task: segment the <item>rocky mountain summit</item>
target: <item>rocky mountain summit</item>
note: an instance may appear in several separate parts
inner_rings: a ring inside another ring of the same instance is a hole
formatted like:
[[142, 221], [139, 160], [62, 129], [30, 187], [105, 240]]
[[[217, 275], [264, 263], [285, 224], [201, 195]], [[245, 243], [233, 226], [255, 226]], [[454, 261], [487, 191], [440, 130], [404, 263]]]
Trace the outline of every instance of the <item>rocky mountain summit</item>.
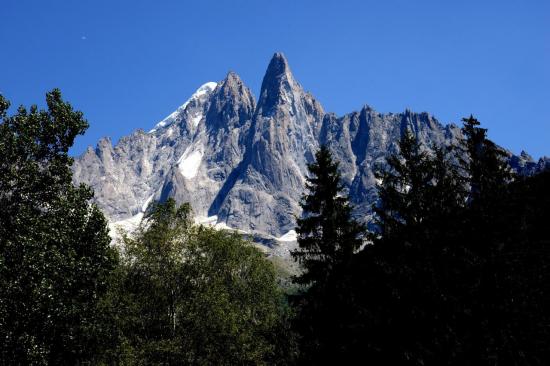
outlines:
[[[128, 228], [135, 227], [153, 200], [165, 200], [170, 197], [179, 202], [190, 202], [198, 221], [219, 227], [228, 227], [252, 234], [259, 238], [293, 242], [294, 216], [300, 214], [299, 201], [303, 192], [308, 163], [313, 161], [315, 152], [322, 143], [328, 145], [340, 163], [342, 175], [358, 217], [368, 220], [371, 206], [376, 197], [376, 183], [373, 173], [374, 165], [383, 162], [388, 154], [396, 151], [398, 140], [404, 131], [411, 130], [425, 146], [449, 144], [460, 136], [460, 129], [452, 124], [444, 126], [429, 114], [411, 112], [380, 114], [366, 104], [360, 111], [340, 116], [325, 112], [321, 104], [296, 81], [284, 56], [277, 52], [270, 62], [263, 80], [258, 102], [237, 74], [230, 72], [223, 81], [205, 83], [180, 107], [148, 132], [140, 129], [123, 138], [114, 146], [109, 138], [100, 139], [95, 149], [89, 147], [85, 153], [76, 159], [73, 167], [75, 183], [86, 183], [95, 190], [95, 201], [113, 223]], [[536, 162], [523, 151], [518, 157], [509, 153], [511, 166], [522, 174], [531, 174], [550, 167], [550, 158], [543, 158]]]

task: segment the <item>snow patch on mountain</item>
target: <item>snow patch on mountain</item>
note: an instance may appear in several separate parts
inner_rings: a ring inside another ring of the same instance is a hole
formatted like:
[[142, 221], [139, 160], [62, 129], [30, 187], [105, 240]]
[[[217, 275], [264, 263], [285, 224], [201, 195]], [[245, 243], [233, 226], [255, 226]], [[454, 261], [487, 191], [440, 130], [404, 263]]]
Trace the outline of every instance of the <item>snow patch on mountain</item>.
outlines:
[[204, 84], [203, 84], [193, 95], [190, 99], [196, 99], [204, 95], [209, 94], [217, 87], [217, 83], [215, 82], [208, 82]]
[[[206, 95], [211, 93], [217, 86], [217, 82], [207, 82], [197, 89], [188, 100], [179, 107], [172, 113], [157, 124], [149, 133], [154, 133], [158, 129], [169, 125], [178, 119], [179, 115], [186, 110], [191, 101], [196, 100]], [[195, 119], [193, 119], [193, 123], [195, 123]]]
[[283, 235], [275, 239], [278, 241], [283, 242], [293, 242], [297, 241], [297, 234], [295, 230], [291, 230], [289, 231]]
[[201, 225], [209, 226], [213, 226], [216, 224], [218, 217], [219, 216], [216, 215], [207, 217], [200, 216], [196, 216], [194, 219], [195, 223]]
[[191, 146], [186, 149], [184, 153], [180, 158], [177, 163], [179, 171], [185, 178], [190, 179], [194, 178], [196, 176], [202, 160], [203, 154], [202, 149], [193, 149], [192, 151], [193, 146]]
[[148, 198], [144, 203], [142, 206], [141, 212], [145, 212], [147, 208], [152, 200], [154, 196], [154, 194], [151, 194]]
[[218, 222], [218, 218], [217, 214], [212, 216], [207, 217], [201, 216], [196, 216], [194, 219], [195, 224], [200, 225], [202, 225], [214, 228], [216, 230], [226, 230], [240, 233], [241, 234], [250, 234], [246, 231], [237, 229], [229, 226], [224, 222]]
[[109, 234], [113, 241], [116, 241], [119, 237], [119, 233], [121, 230], [126, 233], [133, 233], [139, 226], [143, 218], [144, 214], [145, 213], [141, 212], [131, 217], [123, 220], [113, 222], [109, 222], [108, 226], [109, 230]]
[[203, 115], [201, 114], [199, 114], [193, 117], [192, 118], [192, 123], [194, 127], [197, 127], [203, 117]]

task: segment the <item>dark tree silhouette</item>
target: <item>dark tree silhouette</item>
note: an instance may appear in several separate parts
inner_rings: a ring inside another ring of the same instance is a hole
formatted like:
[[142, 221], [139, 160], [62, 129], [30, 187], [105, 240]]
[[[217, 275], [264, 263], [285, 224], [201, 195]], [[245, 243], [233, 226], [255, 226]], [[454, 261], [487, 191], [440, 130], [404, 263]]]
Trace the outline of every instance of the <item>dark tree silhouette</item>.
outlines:
[[296, 326], [302, 335], [302, 362], [306, 364], [320, 364], [332, 359], [341, 361], [346, 352], [350, 321], [347, 316], [353, 313], [350, 295], [351, 274], [350, 270], [354, 254], [362, 246], [366, 228], [351, 217], [352, 209], [347, 198], [344, 194], [337, 163], [333, 161], [332, 156], [327, 147], [322, 146], [316, 154], [316, 161], [308, 166], [310, 175], [307, 179], [306, 187], [308, 192], [302, 199], [303, 216], [297, 220], [298, 249], [292, 252], [292, 256], [303, 265], [304, 272], [295, 278], [296, 283], [304, 286], [303, 291], [295, 300], [298, 305], [298, 314]]
[[303, 218], [297, 218], [298, 249], [292, 252], [292, 256], [303, 265], [304, 272], [296, 278], [296, 282], [303, 285], [309, 285], [316, 284], [322, 286], [334, 272], [342, 270], [349, 265], [354, 252], [361, 246], [364, 226], [350, 217], [352, 209], [347, 197], [342, 194], [343, 187], [338, 169], [338, 163], [334, 162], [331, 154], [327, 147], [322, 146], [316, 154], [316, 161], [308, 166], [310, 175], [307, 179], [306, 188], [308, 192], [302, 199]]

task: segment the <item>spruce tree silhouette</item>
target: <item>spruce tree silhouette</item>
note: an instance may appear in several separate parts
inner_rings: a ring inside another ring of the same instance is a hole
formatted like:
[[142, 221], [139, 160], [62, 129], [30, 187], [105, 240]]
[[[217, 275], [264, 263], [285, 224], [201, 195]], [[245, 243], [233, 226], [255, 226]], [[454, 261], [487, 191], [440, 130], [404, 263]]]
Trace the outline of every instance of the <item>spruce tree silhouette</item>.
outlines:
[[303, 266], [303, 272], [293, 280], [302, 287], [303, 291], [294, 299], [298, 306], [297, 328], [302, 337], [302, 363], [307, 364], [320, 364], [332, 359], [341, 359], [345, 354], [349, 332], [345, 329], [350, 322], [347, 316], [353, 313], [349, 311], [351, 307], [350, 286], [350, 267], [355, 252], [362, 246], [366, 228], [351, 217], [352, 209], [347, 198], [344, 194], [337, 162], [333, 161], [332, 156], [327, 147], [322, 146], [316, 154], [316, 161], [308, 166], [310, 174], [306, 184], [308, 193], [304, 195], [301, 204], [303, 211], [302, 217], [297, 220], [298, 248], [290, 254]]
[[292, 256], [303, 266], [304, 272], [295, 279], [297, 284], [324, 286], [332, 275], [348, 267], [354, 252], [362, 245], [362, 236], [365, 230], [364, 226], [352, 218], [351, 214], [352, 208], [347, 197], [342, 194], [344, 188], [342, 184], [337, 162], [333, 161], [332, 156], [327, 147], [322, 146], [316, 154], [316, 161], [308, 166], [310, 175], [307, 179], [306, 188], [309, 193], [303, 196], [301, 204], [303, 211], [303, 217], [297, 219], [298, 248], [292, 252]]

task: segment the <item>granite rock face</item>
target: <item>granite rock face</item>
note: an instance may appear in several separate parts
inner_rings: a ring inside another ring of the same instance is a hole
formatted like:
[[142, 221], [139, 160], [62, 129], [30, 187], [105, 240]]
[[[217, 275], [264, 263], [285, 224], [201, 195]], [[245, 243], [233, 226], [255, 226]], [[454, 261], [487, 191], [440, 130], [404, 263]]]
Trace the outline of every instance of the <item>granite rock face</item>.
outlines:
[[354, 112], [339, 118], [332, 114], [326, 114], [320, 136], [321, 143], [329, 147], [340, 164], [342, 176], [345, 184], [349, 189], [350, 200], [355, 206], [355, 214], [360, 218], [369, 216], [371, 207], [377, 196], [374, 170], [377, 165], [384, 164], [387, 156], [398, 151], [398, 143], [403, 133], [409, 129], [428, 150], [434, 144], [441, 146], [457, 141], [460, 136], [460, 129], [453, 125], [443, 126], [434, 118], [426, 113], [414, 113], [408, 110], [403, 113], [393, 114], [380, 114], [368, 106], [364, 106], [360, 112]]
[[293, 215], [299, 212], [298, 202], [302, 194], [307, 170], [307, 163], [311, 162], [318, 147], [318, 136], [324, 113], [321, 105], [296, 82], [283, 55], [275, 54], [269, 65], [262, 83], [260, 98], [254, 114], [247, 142], [247, 150], [225, 197], [221, 198], [219, 209], [210, 211], [210, 214], [217, 214], [219, 220], [231, 227], [237, 227], [246, 231], [260, 231], [277, 237], [294, 228], [294, 220]]
[[[369, 221], [371, 204], [376, 200], [376, 185], [373, 170], [376, 165], [384, 162], [387, 155], [397, 151], [397, 144], [404, 131], [411, 130], [426, 148], [455, 142], [460, 136], [460, 129], [454, 125], [443, 125], [427, 113], [410, 112], [382, 114], [365, 105], [360, 111], [339, 117], [331, 113], [325, 113], [319, 102], [296, 81], [284, 56], [277, 52], [270, 62], [263, 80], [258, 103], [237, 74], [230, 72], [223, 81], [205, 83], [183, 105], [148, 132], [139, 130], [121, 139], [114, 147], [108, 138], [101, 139], [95, 149], [90, 148], [74, 161], [74, 183], [86, 183], [94, 189], [96, 202], [112, 222], [136, 220], [153, 200], [165, 200], [170, 197], [179, 202], [190, 202], [198, 221], [241, 230], [268, 238], [282, 237], [281, 241], [290, 241], [295, 224], [294, 215], [300, 214], [299, 201], [304, 191], [307, 164], [313, 161], [315, 152], [322, 143], [328, 145], [340, 163], [342, 177], [356, 210], [355, 216]], [[517, 156], [509, 153], [511, 167], [521, 174], [529, 175], [550, 167], [550, 158], [543, 158], [536, 162], [525, 152]]]

